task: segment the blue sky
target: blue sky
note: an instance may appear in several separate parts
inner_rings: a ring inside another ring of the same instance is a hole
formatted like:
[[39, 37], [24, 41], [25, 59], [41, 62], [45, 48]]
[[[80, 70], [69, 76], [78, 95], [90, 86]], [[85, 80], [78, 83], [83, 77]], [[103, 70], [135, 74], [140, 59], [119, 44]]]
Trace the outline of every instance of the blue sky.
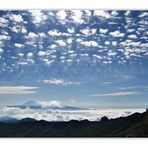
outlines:
[[148, 61], [148, 11], [122, 11], [86, 10], [54, 10], [50, 11], [32, 10], [28, 10], [24, 11], [0, 11], [0, 105], [20, 104], [30, 100], [55, 100], [68, 105], [97, 108], [98, 107], [146, 107], [148, 103], [148, 67], [147, 69]]

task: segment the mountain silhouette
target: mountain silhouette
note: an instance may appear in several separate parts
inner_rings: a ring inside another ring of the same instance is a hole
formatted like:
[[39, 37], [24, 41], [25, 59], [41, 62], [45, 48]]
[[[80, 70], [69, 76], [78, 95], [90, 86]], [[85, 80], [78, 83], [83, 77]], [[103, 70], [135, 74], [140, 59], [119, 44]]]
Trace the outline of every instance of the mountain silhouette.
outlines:
[[18, 121], [18, 120], [12, 117], [8, 116], [3, 116], [1, 117], [0, 118], [0, 122], [7, 123], [14, 123]]
[[26, 118], [12, 123], [0, 122], [0, 137], [148, 137], [148, 113], [147, 111], [143, 113], [135, 113], [129, 116], [125, 117], [121, 117], [114, 119], [109, 119], [105, 117], [104, 117], [99, 121], [91, 122], [93, 121], [83, 120], [81, 121], [73, 120], [66, 122], [50, 122], [42, 120], [38, 121], [35, 120], [30, 118]]

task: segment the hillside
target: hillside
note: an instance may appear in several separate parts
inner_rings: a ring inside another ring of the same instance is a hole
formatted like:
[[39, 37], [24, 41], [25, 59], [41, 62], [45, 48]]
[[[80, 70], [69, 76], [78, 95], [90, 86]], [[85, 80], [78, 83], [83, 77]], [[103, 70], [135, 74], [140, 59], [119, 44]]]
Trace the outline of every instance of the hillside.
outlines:
[[72, 120], [68, 122], [48, 122], [43, 120], [39, 121], [33, 120], [23, 120], [23, 122], [19, 121], [17, 121], [14, 123], [0, 123], [0, 137], [148, 137], [148, 112], [143, 112], [145, 113], [135, 113], [127, 117], [122, 117], [114, 119], [110, 119], [110, 121], [107, 117], [103, 117], [100, 122], [91, 122], [87, 120], [78, 121], [76, 120]]

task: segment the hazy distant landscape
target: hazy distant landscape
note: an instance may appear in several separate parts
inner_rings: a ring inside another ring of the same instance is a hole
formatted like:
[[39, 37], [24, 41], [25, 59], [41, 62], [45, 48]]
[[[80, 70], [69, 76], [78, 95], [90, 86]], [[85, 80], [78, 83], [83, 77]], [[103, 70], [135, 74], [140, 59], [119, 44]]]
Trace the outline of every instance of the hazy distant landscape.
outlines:
[[135, 112], [137, 112], [141, 113], [145, 111], [145, 109], [136, 109], [138, 108], [132, 109], [127, 109], [121, 108], [123, 109], [110, 108], [98, 109], [82, 108], [69, 106], [65, 106], [59, 103], [60, 102], [41, 101], [30, 101], [20, 105], [10, 106], [6, 106], [0, 107], [0, 120], [1, 122], [1, 117], [6, 117], [4, 116], [11, 117], [18, 119], [29, 118], [33, 118], [37, 120], [55, 121], [59, 121], [82, 120], [87, 119], [90, 121], [100, 121], [101, 117], [105, 116], [109, 118], [110, 119], [111, 118], [124, 117], [130, 115]]

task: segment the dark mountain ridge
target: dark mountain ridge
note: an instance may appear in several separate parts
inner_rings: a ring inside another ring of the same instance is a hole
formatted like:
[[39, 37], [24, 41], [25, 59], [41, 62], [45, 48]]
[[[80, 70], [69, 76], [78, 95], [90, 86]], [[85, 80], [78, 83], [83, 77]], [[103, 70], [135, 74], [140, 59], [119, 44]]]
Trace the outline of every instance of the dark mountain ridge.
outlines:
[[91, 122], [93, 121], [83, 120], [81, 121], [73, 120], [66, 122], [50, 122], [42, 120], [38, 121], [28, 118], [24, 119], [11, 123], [0, 123], [0, 137], [148, 137], [148, 111], [147, 111], [143, 113], [135, 113], [129, 116], [125, 117], [121, 117], [114, 119], [109, 119], [106, 117], [101, 117], [103, 118], [99, 121]]

